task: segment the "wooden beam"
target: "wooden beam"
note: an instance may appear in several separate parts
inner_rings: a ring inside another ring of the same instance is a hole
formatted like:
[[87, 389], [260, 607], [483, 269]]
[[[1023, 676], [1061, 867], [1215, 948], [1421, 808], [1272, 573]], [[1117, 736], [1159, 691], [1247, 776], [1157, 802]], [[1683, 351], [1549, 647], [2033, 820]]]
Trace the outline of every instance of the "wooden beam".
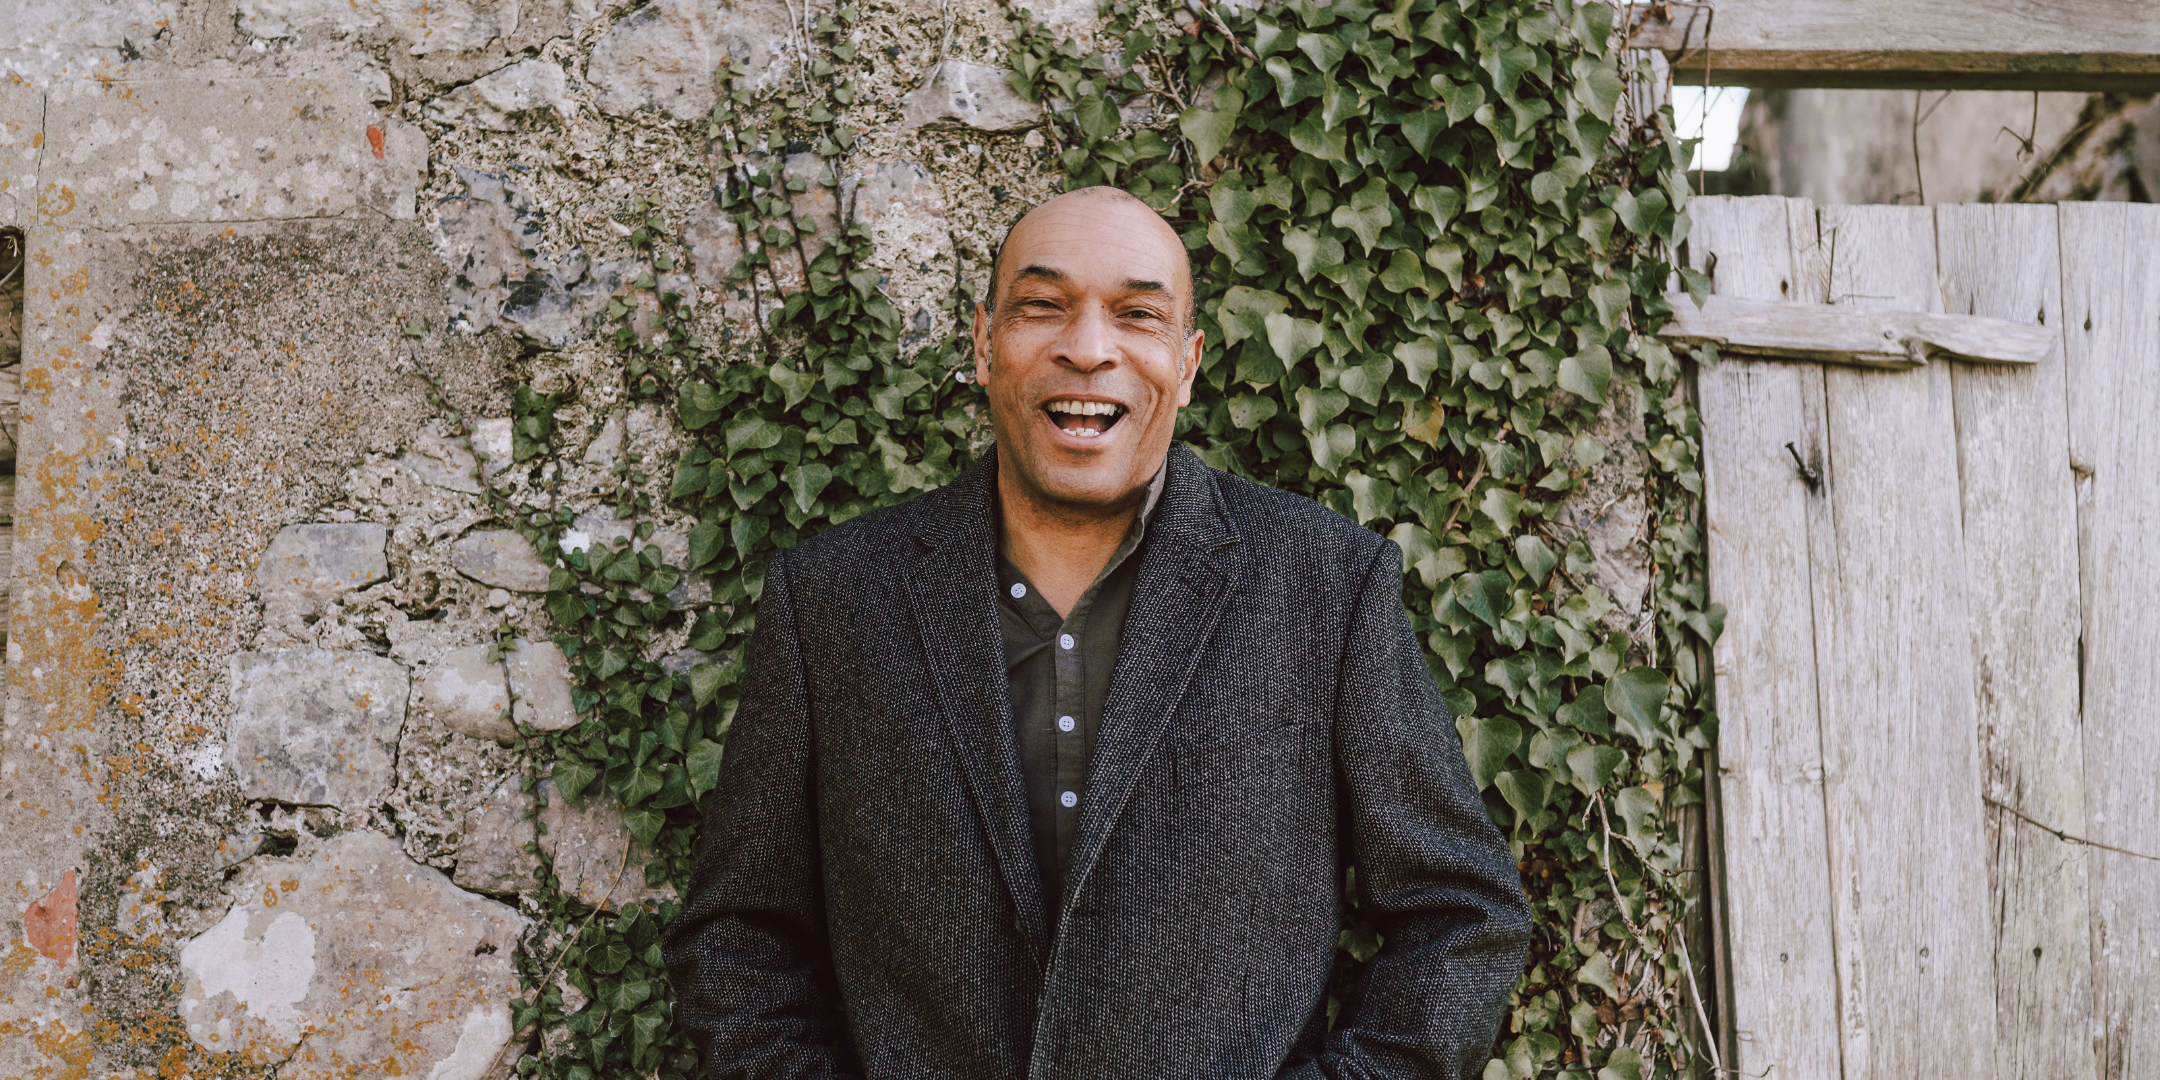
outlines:
[[2160, 12], [2141, 0], [1765, 0], [1718, 0], [1716, 4], [1671, 2], [1628, 6], [1624, 25], [1630, 47], [1665, 51], [1677, 83], [1759, 87], [2043, 90], [2160, 92]]
[[2042, 363], [2055, 353], [2056, 333], [2046, 328], [1980, 316], [1862, 308], [1824, 304], [1743, 299], [1726, 295], [1711, 295], [1700, 309], [1686, 294], [1667, 296], [1675, 315], [1659, 335], [1684, 344], [1714, 343], [1722, 352], [1757, 357], [1896, 369], [1916, 368], [1931, 356], [1981, 362], [2028, 365]]

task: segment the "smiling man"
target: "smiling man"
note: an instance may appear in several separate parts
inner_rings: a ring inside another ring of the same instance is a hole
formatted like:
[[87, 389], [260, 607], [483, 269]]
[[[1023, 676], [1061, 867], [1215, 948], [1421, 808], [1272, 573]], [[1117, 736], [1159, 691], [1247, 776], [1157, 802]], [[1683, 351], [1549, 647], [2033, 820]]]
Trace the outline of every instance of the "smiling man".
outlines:
[[[1088, 1080], [1475, 1077], [1483, 1067], [1528, 939], [1528, 912], [1505, 846], [1487, 818], [1402, 607], [1400, 551], [1317, 504], [1214, 471], [1172, 439], [1202, 357], [1189, 267], [1178, 235], [1137, 198], [1096, 187], [1053, 198], [1023, 217], [1002, 244], [975, 326], [976, 369], [997, 431], [997, 451], [948, 487], [831, 530], [771, 560], [744, 682], [687, 909], [668, 931], [677, 1018], [698, 1039], [708, 1076]], [[1351, 866], [1361, 907], [1383, 936], [1330, 1025], [1326, 997], [1344, 914], [1341, 887]]]

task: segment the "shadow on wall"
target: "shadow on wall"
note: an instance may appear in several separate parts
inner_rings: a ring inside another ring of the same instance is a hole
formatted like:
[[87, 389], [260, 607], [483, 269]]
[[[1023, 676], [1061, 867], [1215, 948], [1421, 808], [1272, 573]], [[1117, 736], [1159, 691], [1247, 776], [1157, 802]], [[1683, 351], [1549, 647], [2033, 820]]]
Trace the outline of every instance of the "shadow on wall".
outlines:
[[2160, 102], [2150, 96], [2064, 92], [1775, 89], [1751, 91], [1741, 117], [1738, 144], [1727, 169], [1698, 171], [1690, 180], [1704, 194], [1775, 195], [1812, 198], [1818, 205], [2094, 201], [2151, 202], [2160, 191]]

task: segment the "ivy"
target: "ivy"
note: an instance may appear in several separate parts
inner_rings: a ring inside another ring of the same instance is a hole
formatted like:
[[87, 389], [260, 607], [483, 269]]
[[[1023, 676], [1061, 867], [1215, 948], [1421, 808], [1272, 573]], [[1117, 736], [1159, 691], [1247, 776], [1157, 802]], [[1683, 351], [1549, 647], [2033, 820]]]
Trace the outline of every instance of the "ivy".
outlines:
[[[1090, 44], [1067, 39], [1017, 13], [1009, 85], [1047, 108], [1047, 153], [1071, 186], [1117, 184], [1163, 211], [1193, 255], [1205, 357], [1178, 433], [1213, 466], [1311, 497], [1402, 546], [1405, 601], [1492, 817], [1509, 839], [1537, 915], [1537, 939], [1485, 1077], [1633, 1080], [1687, 1071], [1704, 1045], [1683, 962], [1682, 923], [1692, 903], [1678, 821], [1702, 799], [1701, 752], [1715, 736], [1700, 663], [1722, 620], [1704, 596], [1698, 425], [1677, 358], [1649, 334], [1671, 311], [1663, 294], [1688, 223], [1669, 116], [1639, 114], [1607, 4], [1522, 0], [1301, 1], [1249, 11], [1199, 5], [1170, 17], [1120, 1]], [[611, 304], [623, 399], [661, 404], [689, 440], [676, 461], [621, 461], [607, 503], [625, 534], [575, 543], [571, 508], [499, 502], [555, 568], [545, 603], [573, 669], [580, 725], [527, 737], [561, 794], [621, 804], [650, 885], [687, 886], [700, 805], [716, 779], [766, 558], [816, 531], [950, 482], [987, 441], [961, 330], [974, 296], [956, 288], [947, 343], [903, 356], [900, 326], [840, 180], [853, 147], [854, 7], [841, 7], [806, 26], [823, 59], [805, 77], [752, 91], [743, 65], [724, 63], [705, 132], [724, 167], [713, 194], [744, 252], [726, 286], [756, 307], [754, 341], [701, 342], [677, 271], [682, 243], [656, 208], [634, 202], [631, 238], [647, 267]], [[570, 1080], [695, 1072], [653, 945], [673, 903], [586, 908], [541, 868], [544, 927], [521, 960], [528, 987], [516, 1004], [519, 1031], [548, 1033], [518, 1064], [520, 1074]], [[1592, 579], [1593, 549], [1557, 512], [1598, 474], [1611, 432], [1640, 423], [1650, 465], [1641, 494], [1653, 583], [1644, 610], [1621, 612]], [[512, 456], [520, 465], [557, 454], [556, 397], [523, 389], [514, 400]], [[1356, 908], [1353, 870], [1343, 976], [1382, 945]]]

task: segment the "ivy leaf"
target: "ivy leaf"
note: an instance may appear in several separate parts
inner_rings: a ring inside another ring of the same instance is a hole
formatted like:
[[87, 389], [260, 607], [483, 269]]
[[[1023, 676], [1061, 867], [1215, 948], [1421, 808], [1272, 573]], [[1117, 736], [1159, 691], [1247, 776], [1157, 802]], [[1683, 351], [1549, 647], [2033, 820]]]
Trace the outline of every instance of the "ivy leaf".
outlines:
[[1610, 1001], [1617, 1003], [1625, 1000], [1618, 987], [1614, 972], [1609, 958], [1602, 949], [1591, 955], [1576, 972], [1576, 981], [1599, 989], [1605, 993]]
[[645, 808], [626, 809], [623, 817], [632, 837], [638, 844], [650, 846], [666, 822], [666, 813], [661, 810]]
[[1217, 184], [1209, 192], [1210, 204], [1216, 220], [1225, 225], [1243, 225], [1259, 205], [1259, 198], [1249, 189], [1227, 184]]
[[607, 773], [608, 787], [629, 806], [636, 806], [665, 786], [665, 778], [659, 765], [654, 763], [620, 765]]
[[1313, 61], [1317, 71], [1324, 73], [1333, 71], [1347, 53], [1346, 46], [1335, 34], [1304, 32], [1297, 35], [1297, 48]]
[[1594, 403], [1603, 403], [1612, 375], [1612, 360], [1609, 352], [1603, 345], [1593, 345], [1576, 355], [1564, 358], [1558, 366], [1557, 382], [1561, 388]]
[[1479, 511], [1487, 517], [1504, 533], [1513, 533], [1518, 527], [1518, 514], [1525, 499], [1502, 487], [1494, 486], [1486, 489], [1478, 505]]
[[1323, 333], [1319, 323], [1291, 316], [1286, 313], [1266, 315], [1264, 322], [1269, 342], [1274, 352], [1286, 367], [1296, 364], [1303, 356], [1322, 343]]
[[796, 370], [783, 364], [777, 363], [770, 366], [769, 373], [774, 382], [781, 387], [784, 399], [783, 407], [792, 411], [815, 387], [817, 380], [814, 375]]
[[1494, 780], [1503, 797], [1517, 813], [1519, 822], [1543, 810], [1548, 802], [1553, 783], [1550, 777], [1534, 769], [1522, 769], [1499, 773]]
[[1204, 164], [1214, 161], [1235, 130], [1244, 102], [1243, 92], [1231, 87], [1224, 87], [1214, 91], [1211, 108], [1195, 105], [1180, 116], [1180, 130], [1193, 145], [1197, 162]]
[[1349, 404], [1349, 395], [1338, 389], [1307, 386], [1298, 388], [1296, 395], [1300, 424], [1304, 429], [1311, 431], [1319, 429], [1345, 410]]
[[1533, 586], [1542, 588], [1547, 577], [1559, 560], [1541, 538], [1526, 534], [1515, 538], [1513, 545], [1517, 559], [1521, 563]]
[[1429, 157], [1435, 139], [1451, 125], [1444, 108], [1432, 108], [1409, 113], [1402, 121], [1402, 131], [1407, 142], [1421, 157]]
[[573, 757], [563, 757], [556, 760], [551, 776], [562, 799], [566, 801], [574, 801], [597, 776], [598, 772], [592, 765], [581, 759]]
[[628, 945], [620, 941], [607, 941], [586, 950], [584, 968], [591, 973], [602, 975], [612, 975], [620, 972], [631, 959], [632, 953]]
[[1354, 516], [1360, 525], [1366, 525], [1375, 520], [1392, 516], [1394, 486], [1386, 480], [1367, 476], [1360, 472], [1353, 471], [1344, 477], [1343, 484], [1351, 490]]
[[[1402, 364], [1407, 377], [1421, 391], [1427, 390], [1433, 372], [1437, 369], [1439, 355], [1438, 346], [1430, 340], [1416, 340], [1398, 343], [1393, 350], [1393, 357]], [[1437, 418], [1440, 414], [1438, 409], [1433, 409], [1432, 414], [1435, 418], [1435, 438], [1420, 437], [1420, 441], [1434, 446], [1437, 433]]]
[[779, 425], [755, 413], [747, 413], [728, 424], [726, 430], [727, 451], [731, 456], [744, 450], [762, 450], [777, 445], [782, 437], [783, 431]]
[[715, 520], [707, 519], [692, 528], [688, 534], [687, 569], [693, 572], [699, 571], [713, 562], [724, 551], [725, 535], [720, 525]]
[[1521, 728], [1517, 723], [1504, 717], [1483, 718], [1467, 715], [1456, 718], [1455, 723], [1475, 785], [1481, 790], [1491, 785], [1521, 741]]
[[685, 766], [690, 787], [695, 797], [699, 797], [716, 786], [724, 751], [722, 745], [710, 739], [699, 739], [685, 755]]
[[1487, 571], [1474, 575], [1464, 575], [1456, 579], [1453, 589], [1453, 598], [1458, 605], [1489, 627], [1497, 627], [1506, 608], [1510, 584], [1507, 574], [1499, 571]]
[[1625, 823], [1628, 836], [1641, 844], [1654, 839], [1655, 829], [1651, 824], [1660, 812], [1659, 800], [1649, 789], [1639, 786], [1632, 786], [1622, 790], [1614, 800], [1615, 808]]
[[707, 706], [720, 690], [735, 681], [736, 668], [730, 664], [702, 664], [693, 668], [689, 674], [689, 682], [695, 704], [700, 707]]
[[1664, 673], [1651, 667], [1636, 667], [1613, 677], [1606, 688], [1605, 701], [1620, 730], [1645, 747], [1654, 747], [1658, 744], [1659, 714], [1668, 692], [1668, 676]]
[[1648, 188], [1639, 197], [1625, 189], [1618, 190], [1612, 204], [1622, 224], [1635, 234], [1647, 238], [1655, 235], [1657, 225], [1668, 206], [1667, 200], [1662, 192], [1655, 188]]
[[1074, 112], [1080, 130], [1092, 140], [1100, 141], [1108, 138], [1116, 132], [1122, 122], [1117, 107], [1107, 96], [1091, 95], [1076, 101]]
[[1230, 400], [1226, 405], [1230, 421], [1239, 429], [1252, 430], [1279, 413], [1280, 407], [1273, 397], [1262, 395], [1241, 395]]
[[1460, 246], [1449, 240], [1441, 240], [1428, 247], [1425, 256], [1427, 265], [1441, 272], [1447, 279], [1451, 288], [1459, 292], [1463, 287], [1463, 254]]
[[1380, 283], [1391, 292], [1400, 294], [1423, 288], [1426, 282], [1425, 272], [1418, 257], [1407, 248], [1399, 248], [1392, 252], [1388, 266], [1377, 276]]
[[628, 657], [622, 649], [615, 647], [611, 647], [601, 650], [594, 676], [603, 681], [607, 680], [624, 669], [628, 663]]
[[819, 495], [834, 477], [831, 467], [818, 463], [806, 463], [786, 469], [785, 478], [792, 491], [796, 505], [805, 514], [810, 513]]
[[1288, 134], [1295, 148], [1322, 161], [1346, 161], [1347, 129], [1339, 128], [1331, 130], [1324, 127], [1321, 117], [1317, 112], [1309, 111], [1304, 119], [1289, 130]]
[[[1649, 1070], [1640, 1053], [1631, 1047], [1621, 1046], [1614, 1049], [1607, 1059], [1607, 1064], [1599, 1070], [1597, 1080], [1644, 1080]], [[1610, 971], [1609, 961], [1605, 970]], [[1613, 1000], [1620, 1000], [1615, 993]]]
[[1587, 796], [1606, 786], [1615, 772], [1627, 761], [1626, 755], [1616, 748], [1600, 745], [1585, 744], [1577, 747], [1568, 753], [1566, 761], [1574, 786]]
[[1391, 202], [1384, 182], [1376, 180], [1369, 183], [1351, 198], [1349, 203], [1335, 208], [1331, 215], [1331, 223], [1349, 230], [1359, 238], [1369, 256], [1380, 235], [1392, 222]]
[[1297, 70], [1291, 61], [1283, 57], [1270, 57], [1265, 64], [1265, 68], [1276, 81], [1279, 100], [1286, 109], [1304, 98], [1318, 96], [1320, 92], [1320, 81], [1316, 74]]
[[1405, 403], [1401, 429], [1407, 436], [1436, 449], [1443, 433], [1444, 409], [1435, 402], [1429, 400]]
[[1355, 453], [1357, 448], [1357, 437], [1354, 429], [1345, 424], [1335, 424], [1322, 431], [1312, 431], [1308, 433], [1308, 443], [1316, 464], [1326, 472], [1332, 473]]
[[699, 430], [720, 417], [726, 404], [719, 391], [703, 381], [688, 381], [678, 396], [677, 416], [685, 428], [692, 431]]

